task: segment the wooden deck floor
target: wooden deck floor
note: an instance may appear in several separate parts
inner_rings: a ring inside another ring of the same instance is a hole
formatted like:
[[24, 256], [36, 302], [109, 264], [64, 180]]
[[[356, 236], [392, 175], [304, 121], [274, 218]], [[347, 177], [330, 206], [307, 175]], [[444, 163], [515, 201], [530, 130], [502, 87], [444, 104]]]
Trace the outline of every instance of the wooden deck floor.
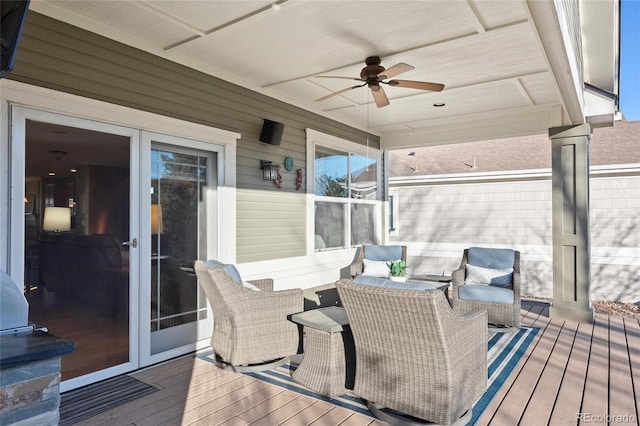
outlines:
[[[640, 388], [640, 322], [636, 319], [597, 315], [594, 325], [548, 319], [548, 306], [538, 303], [523, 303], [523, 325], [534, 325], [542, 329], [517, 367], [479, 419], [478, 425], [518, 425], [625, 424], [638, 425]], [[187, 356], [131, 375], [157, 387], [160, 391], [89, 419], [79, 424], [96, 425], [229, 425], [381, 425], [385, 424], [360, 414], [256, 380], [241, 374], [225, 372], [198, 358]]]

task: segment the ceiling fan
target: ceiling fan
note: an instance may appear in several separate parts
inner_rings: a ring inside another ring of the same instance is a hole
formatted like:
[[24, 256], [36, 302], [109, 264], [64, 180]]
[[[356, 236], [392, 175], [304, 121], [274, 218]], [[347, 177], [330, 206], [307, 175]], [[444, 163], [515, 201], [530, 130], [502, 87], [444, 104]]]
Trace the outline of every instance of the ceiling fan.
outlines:
[[401, 87], [439, 92], [444, 89], [444, 84], [407, 80], [394, 80], [384, 81], [400, 74], [414, 69], [413, 66], [403, 63], [399, 63], [387, 69], [380, 65], [382, 60], [377, 56], [371, 56], [365, 59], [366, 66], [361, 71], [360, 78], [345, 77], [339, 76], [315, 76], [318, 78], [334, 78], [355, 80], [364, 82], [363, 84], [357, 85], [343, 89], [317, 99], [315, 101], [322, 101], [360, 87], [368, 86], [371, 90], [375, 102], [378, 108], [388, 105], [389, 101], [381, 84], [386, 84], [393, 87]]

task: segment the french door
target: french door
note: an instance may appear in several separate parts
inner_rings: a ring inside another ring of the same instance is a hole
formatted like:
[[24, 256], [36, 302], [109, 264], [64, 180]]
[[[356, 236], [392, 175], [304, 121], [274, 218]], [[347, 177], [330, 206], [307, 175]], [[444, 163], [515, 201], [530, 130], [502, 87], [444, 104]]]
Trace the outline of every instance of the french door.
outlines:
[[[48, 328], [51, 333], [74, 342], [77, 346], [74, 354], [63, 357], [61, 391], [69, 390], [205, 347], [211, 335], [212, 319], [204, 294], [198, 285], [193, 269], [194, 260], [218, 257], [218, 183], [222, 146], [188, 139], [142, 131], [138, 129], [15, 106], [12, 110], [12, 181], [16, 189], [13, 197], [25, 203], [12, 203], [12, 251], [10, 273], [15, 282], [25, 282], [25, 292], [30, 306], [29, 321]], [[62, 221], [50, 222], [52, 212], [62, 214]]]
[[25, 294], [29, 304], [29, 321], [47, 328], [53, 335], [75, 342], [75, 352], [62, 358], [61, 391], [68, 390], [139, 368], [138, 305], [139, 301], [138, 278], [141, 253], [136, 243], [139, 229], [139, 184], [140, 132], [132, 128], [14, 106], [12, 110], [12, 180], [19, 193], [24, 191], [25, 205], [13, 207], [12, 221], [22, 219], [22, 224], [16, 223], [12, 228], [24, 231], [12, 237], [12, 249], [18, 250], [12, 258], [11, 275], [18, 282], [23, 282]]

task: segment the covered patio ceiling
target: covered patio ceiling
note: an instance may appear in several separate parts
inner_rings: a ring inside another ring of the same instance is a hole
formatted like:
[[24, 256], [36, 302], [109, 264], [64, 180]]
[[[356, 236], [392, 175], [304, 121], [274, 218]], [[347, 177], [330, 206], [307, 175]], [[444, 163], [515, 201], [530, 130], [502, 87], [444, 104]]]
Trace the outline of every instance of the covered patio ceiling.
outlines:
[[[30, 9], [171, 60], [297, 106], [379, 135], [385, 148], [401, 148], [548, 132], [548, 128], [583, 123], [585, 115], [597, 117], [597, 124], [610, 124], [617, 109], [618, 41], [618, 0], [606, 0], [559, 3], [549, 0], [316, 1], [290, 0], [267, 1], [137, 0], [112, 1], [32, 0]], [[367, 87], [357, 88], [318, 103], [316, 99], [362, 82], [345, 79], [315, 78], [319, 75], [358, 77], [367, 56], [380, 56], [386, 69], [402, 61], [416, 68], [395, 78], [446, 84], [442, 92], [383, 86], [391, 105], [378, 109]]]

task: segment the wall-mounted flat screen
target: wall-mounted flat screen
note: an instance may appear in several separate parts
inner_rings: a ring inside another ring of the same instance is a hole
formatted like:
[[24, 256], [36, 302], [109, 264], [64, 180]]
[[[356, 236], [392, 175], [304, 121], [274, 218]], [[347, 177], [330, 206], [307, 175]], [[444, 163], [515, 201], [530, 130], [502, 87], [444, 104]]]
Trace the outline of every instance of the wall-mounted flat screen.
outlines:
[[0, 0], [0, 14], [1, 18], [0, 25], [0, 78], [4, 77], [12, 70], [16, 54], [29, 5], [29, 0]]

